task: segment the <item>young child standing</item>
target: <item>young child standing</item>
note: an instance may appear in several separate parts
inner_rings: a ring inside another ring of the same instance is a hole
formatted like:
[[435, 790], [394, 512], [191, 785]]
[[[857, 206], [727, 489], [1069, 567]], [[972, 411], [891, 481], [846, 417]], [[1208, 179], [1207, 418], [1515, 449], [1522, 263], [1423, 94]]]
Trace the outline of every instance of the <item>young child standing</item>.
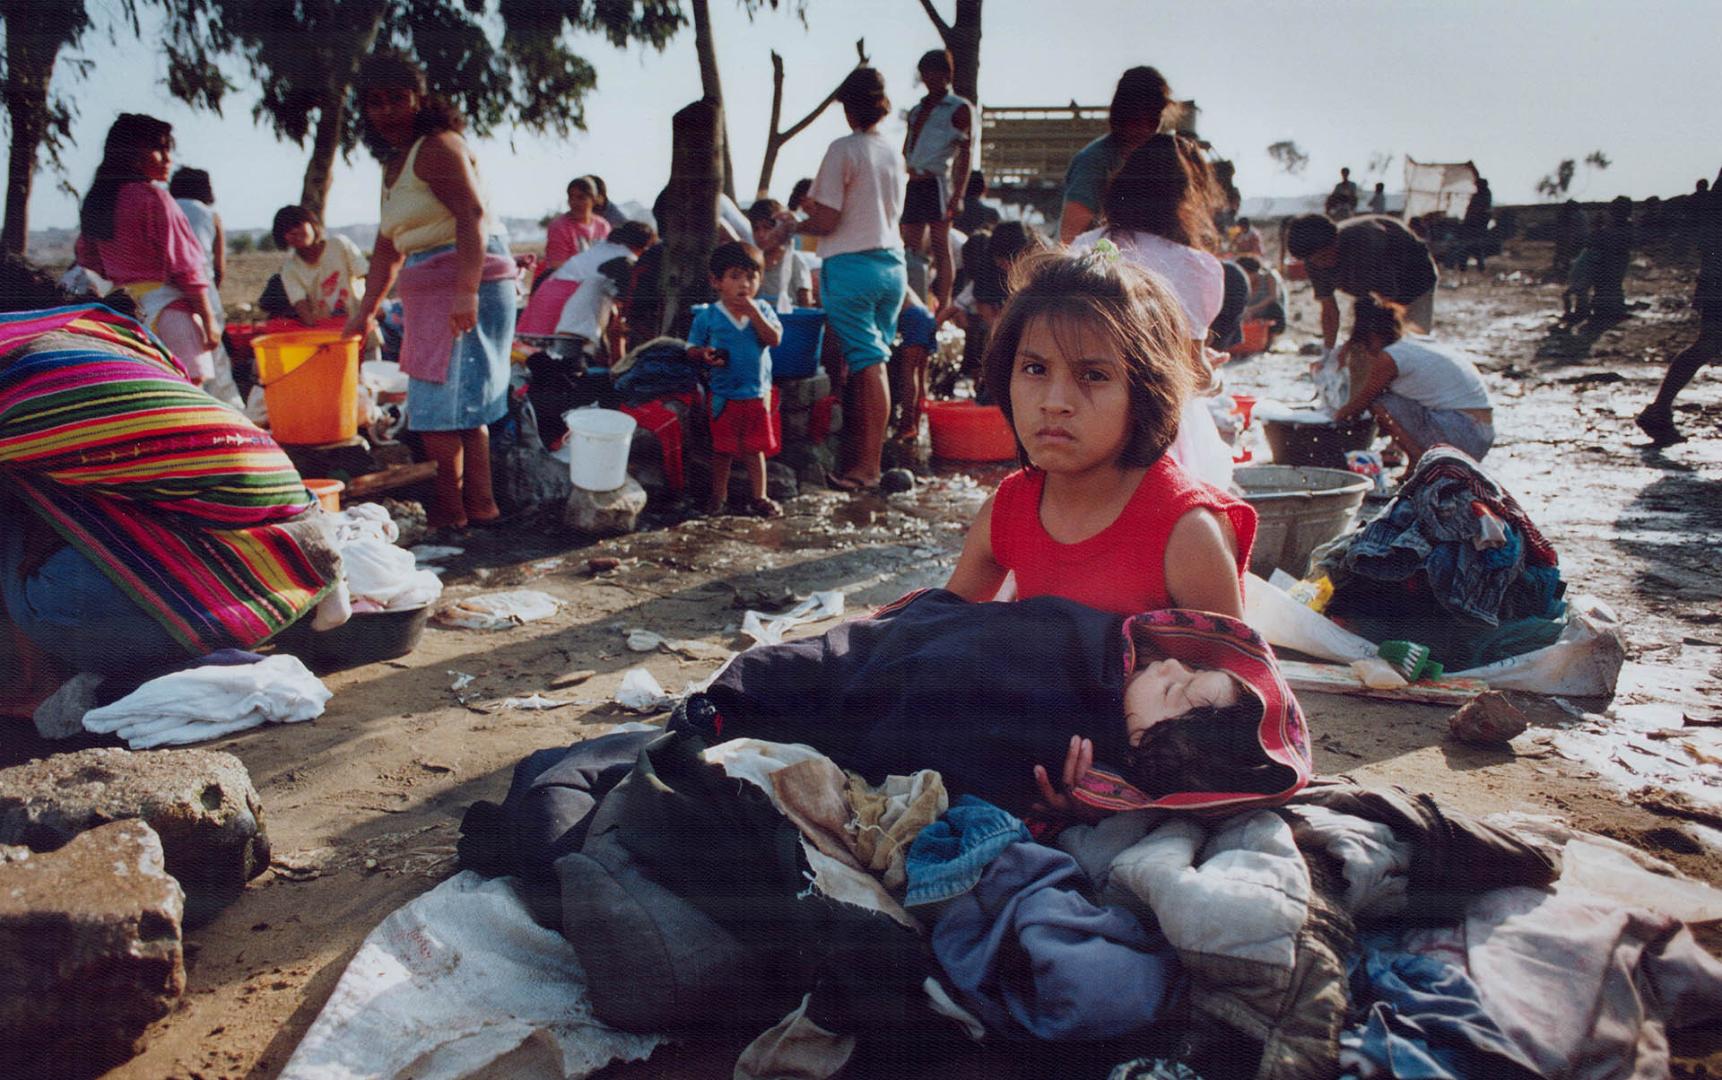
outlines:
[[946, 50], [932, 50], [921, 57], [917, 68], [928, 94], [909, 111], [907, 133], [903, 150], [909, 176], [905, 192], [901, 229], [907, 249], [917, 253], [930, 241], [934, 275], [928, 297], [931, 308], [936, 311], [950, 304], [955, 263], [950, 242], [951, 220], [961, 212], [972, 160], [973, 109], [967, 100], [950, 92], [954, 61]]
[[764, 261], [759, 299], [779, 310], [812, 306], [812, 272], [805, 257], [788, 246], [793, 233], [794, 217], [775, 199], [761, 198], [748, 207], [747, 216], [752, 227], [753, 241], [761, 250]]
[[1022, 469], [1005, 478], [977, 515], [947, 588], [969, 600], [989, 600], [1014, 570], [1019, 598], [1058, 595], [1119, 615], [1178, 606], [1242, 617], [1241, 582], [1256, 529], [1256, 513], [1245, 502], [1189, 476], [1168, 454], [1193, 379], [1178, 301], [1158, 279], [1105, 252], [1074, 257], [1050, 253], [1029, 257], [1018, 267], [1015, 290], [987, 344], [986, 378], [1016, 435]]
[[756, 298], [764, 263], [760, 250], [751, 244], [732, 242], [718, 246], [709, 262], [712, 286], [718, 298], [696, 314], [689, 336], [690, 355], [711, 366], [711, 432], [713, 447], [708, 514], [721, 513], [727, 504], [730, 470], [736, 457], [741, 457], [749, 479], [750, 497], [745, 512], [758, 517], [781, 517], [781, 507], [767, 496], [765, 456], [777, 454], [782, 444], [771, 406], [771, 349], [781, 342], [781, 324], [771, 308]]

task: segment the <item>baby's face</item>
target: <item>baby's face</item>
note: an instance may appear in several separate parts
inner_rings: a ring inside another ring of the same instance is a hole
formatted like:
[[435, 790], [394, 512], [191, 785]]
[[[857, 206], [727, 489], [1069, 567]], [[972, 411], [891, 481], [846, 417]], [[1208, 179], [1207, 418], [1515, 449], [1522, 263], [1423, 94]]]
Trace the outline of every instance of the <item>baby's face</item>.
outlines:
[[1241, 692], [1237, 681], [1225, 671], [1192, 669], [1172, 658], [1151, 662], [1130, 678], [1125, 687], [1124, 702], [1127, 735], [1130, 745], [1137, 747], [1150, 727], [1203, 706], [1224, 707], [1237, 703]]

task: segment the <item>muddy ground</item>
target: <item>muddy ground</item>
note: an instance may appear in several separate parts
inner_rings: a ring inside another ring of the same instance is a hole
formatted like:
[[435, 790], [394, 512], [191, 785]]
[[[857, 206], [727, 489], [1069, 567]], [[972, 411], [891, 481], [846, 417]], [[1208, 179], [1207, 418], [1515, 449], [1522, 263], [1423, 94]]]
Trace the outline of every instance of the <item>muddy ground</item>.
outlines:
[[[411, 657], [328, 676], [335, 698], [317, 722], [250, 732], [215, 744], [245, 761], [262, 796], [278, 864], [213, 922], [187, 935], [188, 992], [179, 1009], [152, 1028], [144, 1052], [114, 1077], [269, 1077], [278, 1072], [321, 1007], [361, 939], [389, 912], [454, 872], [459, 817], [473, 800], [502, 798], [514, 763], [527, 752], [603, 732], [628, 717], [610, 702], [624, 671], [642, 663], [672, 692], [712, 671], [716, 662], [628, 652], [623, 633], [633, 627], [735, 647], [742, 611], [825, 588], [845, 591], [850, 613], [946, 578], [969, 519], [1000, 471], [944, 470], [911, 495], [848, 497], [816, 490], [790, 502], [784, 521], [692, 520], [585, 547], [550, 530], [472, 533], [447, 577], [452, 597], [523, 583], [564, 601], [556, 618], [502, 632], [431, 629]], [[1569, 333], [1555, 326], [1559, 288], [1526, 280], [1547, 261], [1546, 248], [1528, 244], [1438, 297], [1440, 331], [1482, 355], [1497, 399], [1498, 443], [1488, 462], [1558, 546], [1567, 580], [1611, 605], [1624, 621], [1631, 662], [1615, 702], [1556, 705], [1508, 750], [1480, 750], [1444, 740], [1448, 709], [1307, 694], [1318, 769], [1431, 792], [1477, 814], [1511, 809], [1562, 815], [1576, 825], [1639, 845], [1703, 879], [1722, 885], [1722, 834], [1690, 817], [1651, 811], [1658, 799], [1628, 793], [1655, 782], [1718, 796], [1716, 725], [1722, 625], [1722, 380], [1702, 374], [1676, 415], [1693, 441], [1662, 452], [1648, 450], [1630, 420], [1655, 387], [1664, 357], [1693, 338], [1692, 266], [1669, 259], [1635, 268], [1628, 292], [1650, 305], [1616, 327]], [[651, 1062], [605, 1075], [728, 1075], [730, 1051], [664, 1050]], [[1276, 352], [1235, 366], [1232, 389], [1287, 392], [1305, 360]], [[597, 675], [564, 695], [579, 704], [546, 713], [501, 709], [501, 699], [546, 690], [553, 677], [581, 668]], [[1292, 342], [1310, 339], [1317, 325], [1306, 288], [1298, 287]], [[617, 556], [620, 568], [592, 577], [588, 558]], [[477, 676], [456, 700], [453, 672]], [[8, 759], [43, 750], [13, 743]]]

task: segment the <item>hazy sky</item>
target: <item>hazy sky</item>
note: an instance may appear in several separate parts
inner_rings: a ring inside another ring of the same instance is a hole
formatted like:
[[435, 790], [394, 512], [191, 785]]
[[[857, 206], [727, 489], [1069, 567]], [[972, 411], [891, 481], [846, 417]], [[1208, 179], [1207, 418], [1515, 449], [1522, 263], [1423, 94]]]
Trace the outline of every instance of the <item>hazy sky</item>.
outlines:
[[[1601, 173], [1581, 167], [1573, 191], [1585, 199], [1681, 193], [1722, 165], [1722, 65], [1716, 61], [1722, 14], [1718, 0], [1222, 0], [986, 0], [980, 83], [982, 102], [1003, 105], [1104, 104], [1123, 68], [1145, 62], [1163, 70], [1177, 95], [1199, 102], [1202, 134], [1238, 163], [1237, 182], [1246, 197], [1325, 192], [1345, 164], [1363, 181], [1372, 154], [1395, 155], [1384, 180], [1397, 190], [1404, 154], [1426, 161], [1475, 160], [1502, 203], [1533, 200], [1536, 181], [1564, 159], [1603, 149], [1615, 164]], [[535, 218], [560, 204], [566, 179], [593, 171], [606, 178], [614, 198], [649, 204], [668, 175], [671, 113], [700, 93], [690, 28], [665, 51], [617, 50], [594, 38], [580, 42], [600, 77], [586, 108], [589, 130], [564, 141], [515, 132], [479, 143], [481, 169], [496, 206], [507, 216]], [[916, 0], [809, 0], [807, 24], [767, 8], [750, 23], [737, 4], [711, 0], [739, 190], [751, 197], [763, 151], [770, 99], [770, 49], [786, 57], [786, 123], [823, 96], [853, 61], [854, 41], [863, 37], [899, 108], [919, 97], [913, 64], [938, 39]], [[276, 140], [249, 117], [256, 94], [243, 89], [231, 97], [224, 117], [193, 113], [169, 99], [152, 26], [145, 25], [145, 47], [120, 42], [121, 63], [99, 34], [90, 38], [97, 69], [76, 89], [81, 111], [67, 158], [72, 184], [87, 186], [111, 117], [120, 110], [148, 111], [175, 124], [179, 162], [210, 170], [220, 211], [230, 228], [266, 227], [277, 207], [296, 200], [308, 151]], [[335, 225], [375, 221], [381, 169], [363, 152], [337, 169], [327, 217]], [[828, 141], [846, 132], [836, 108], [783, 148], [772, 188], [781, 199], [796, 178], [813, 173]], [[31, 205], [31, 228], [75, 225], [77, 205], [42, 172]], [[1302, 176], [1279, 173], [1264, 148], [1290, 137], [1311, 156]], [[245, 84], [243, 66], [231, 66], [233, 80]]]

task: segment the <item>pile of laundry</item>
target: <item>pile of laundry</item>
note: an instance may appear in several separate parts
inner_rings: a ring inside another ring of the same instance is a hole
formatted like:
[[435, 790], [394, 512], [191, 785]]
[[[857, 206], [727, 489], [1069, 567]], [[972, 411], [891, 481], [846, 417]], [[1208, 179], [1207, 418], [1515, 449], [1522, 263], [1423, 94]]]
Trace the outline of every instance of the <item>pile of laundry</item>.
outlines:
[[442, 580], [431, 570], [418, 568], [414, 553], [398, 546], [399, 530], [385, 508], [375, 503], [358, 503], [332, 515], [334, 539], [342, 561], [342, 586], [353, 613], [419, 608], [436, 601], [442, 595]]
[[106, 679], [94, 673], [77, 673], [37, 707], [34, 718], [40, 736], [58, 740], [87, 732], [117, 735], [133, 750], [197, 743], [268, 723], [290, 723], [311, 720], [322, 714], [333, 693], [296, 657], [285, 654], [266, 656], [237, 649], [225, 649], [187, 661], [181, 669], [134, 681]]
[[[743, 739], [708, 746], [690, 731], [622, 731], [522, 760], [503, 803], [475, 803], [462, 823], [462, 875], [438, 890], [444, 919], [457, 892], [496, 916], [478, 878], [508, 875], [531, 918], [564, 940], [540, 947], [565, 996], [537, 1032], [514, 1030], [489, 1053], [536, 1043], [554, 1045], [566, 1075], [587, 1075], [611, 1057], [642, 1057], [653, 1045], [630, 1036], [754, 1035], [735, 1066], [736, 1077], [916, 1074], [983, 1041], [1056, 1063], [1116, 1064], [1130, 1076], [1548, 1076], [1664, 1074], [1686, 1038], [1722, 1021], [1722, 965], [1699, 947], [1680, 920], [1722, 914], [1722, 893], [1632, 866], [1610, 895], [1562, 878], [1562, 835], [1484, 824], [1424, 796], [1317, 781], [1284, 806], [1219, 817], [1143, 809], [1033, 840], [1023, 822], [925, 772], [872, 785], [807, 747]], [[381, 1043], [354, 995], [380, 964], [353, 965], [285, 1073], [292, 1077], [357, 1051], [379, 1076], [461, 1061], [460, 1076], [487, 1064], [467, 1029], [491, 1028], [481, 988], [469, 988], [472, 1023]], [[388, 993], [457, 993], [427, 977]]]
[[1568, 609], [1556, 551], [1518, 503], [1473, 459], [1453, 447], [1441, 446], [1426, 452], [1391, 503], [1373, 520], [1315, 552], [1310, 577], [1328, 576], [1333, 591], [1324, 611], [1332, 620], [1374, 642], [1398, 640], [1421, 643], [1449, 671], [1475, 668], [1552, 645], [1561, 637]]

